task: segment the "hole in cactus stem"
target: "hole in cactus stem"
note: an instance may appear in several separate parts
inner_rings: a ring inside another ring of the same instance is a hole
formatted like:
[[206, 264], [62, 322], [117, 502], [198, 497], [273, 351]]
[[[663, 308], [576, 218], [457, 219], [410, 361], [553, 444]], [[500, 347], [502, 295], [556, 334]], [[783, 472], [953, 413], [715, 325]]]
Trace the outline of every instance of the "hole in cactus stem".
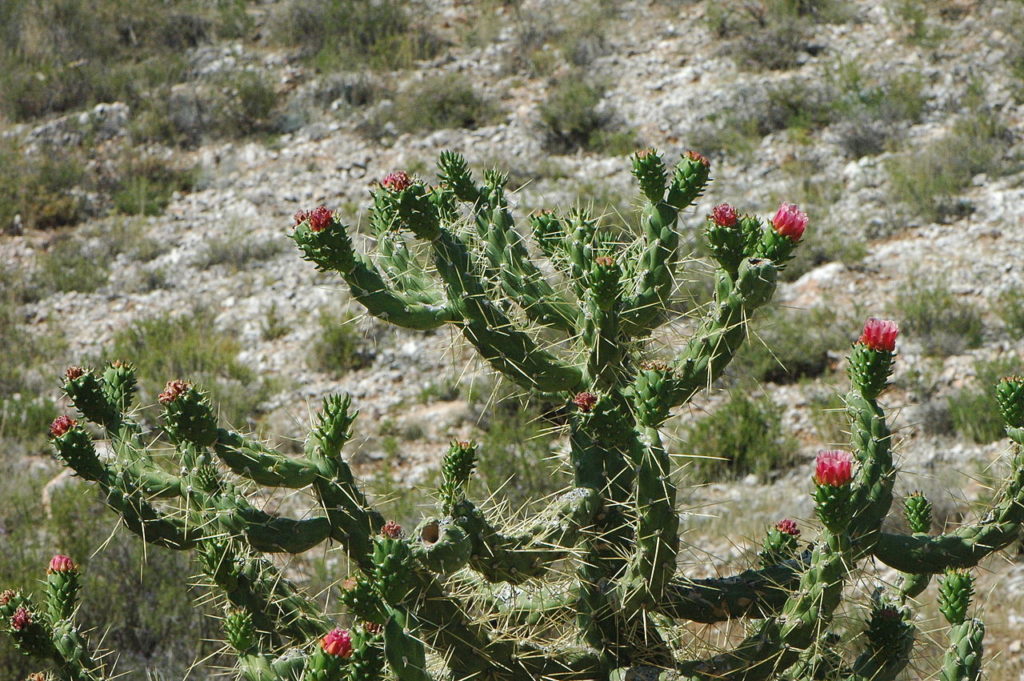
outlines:
[[421, 531], [421, 540], [426, 544], [435, 544], [439, 539], [440, 533], [438, 521], [432, 521], [423, 527]]

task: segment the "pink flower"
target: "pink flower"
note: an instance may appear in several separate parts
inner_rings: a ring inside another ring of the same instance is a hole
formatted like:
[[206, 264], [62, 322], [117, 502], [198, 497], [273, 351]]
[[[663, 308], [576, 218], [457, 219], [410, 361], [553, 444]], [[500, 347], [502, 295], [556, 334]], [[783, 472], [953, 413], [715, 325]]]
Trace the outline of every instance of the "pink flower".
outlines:
[[794, 204], [786, 203], [782, 203], [780, 207], [772, 220], [772, 224], [774, 228], [779, 234], [788, 238], [794, 242], [799, 241], [803, 234], [807, 225], [808, 219], [807, 215], [803, 212]]
[[67, 381], [72, 381], [84, 375], [84, 371], [81, 367], [73, 366], [67, 369], [65, 373], [65, 377]]
[[708, 168], [710, 167], [710, 161], [704, 156], [698, 152], [691, 150], [685, 153], [689, 160], [697, 162]]
[[800, 531], [795, 521], [787, 518], [776, 522], [775, 529], [782, 533], [797, 537], [800, 535]]
[[882, 320], [875, 318], [869, 318], [866, 322], [861, 336], [858, 342], [873, 350], [888, 352], [894, 351], [899, 329], [895, 321], [887, 320]]
[[25, 607], [19, 607], [15, 612], [10, 621], [12, 629], [18, 631], [22, 631], [32, 624], [32, 615]]
[[572, 401], [582, 412], [587, 413], [591, 412], [598, 401], [598, 397], [592, 393], [588, 392], [581, 392], [574, 397]]
[[411, 186], [412, 181], [409, 175], [403, 171], [397, 171], [386, 175], [380, 183], [386, 189], [393, 192], [399, 192]]
[[381, 534], [386, 537], [396, 539], [400, 537], [402, 533], [402, 526], [393, 520], [388, 520], [381, 529]]
[[815, 484], [837, 487], [841, 487], [849, 483], [852, 478], [852, 470], [853, 458], [851, 454], [844, 451], [832, 450], [820, 452], [816, 460], [816, 465], [814, 477]]
[[308, 218], [311, 231], [316, 232], [322, 231], [330, 225], [333, 219], [333, 212], [322, 205], [309, 212]]
[[335, 628], [323, 637], [321, 642], [322, 648], [327, 654], [342, 658], [346, 658], [350, 656], [352, 652], [351, 636], [347, 630]]
[[51, 560], [47, 572], [50, 573], [62, 573], [75, 571], [78, 567], [70, 557], [60, 554], [56, 554]]
[[190, 388], [190, 384], [180, 380], [172, 380], [167, 383], [163, 392], [159, 394], [158, 401], [164, 405], [170, 404], [176, 400]]
[[731, 227], [735, 225], [738, 219], [738, 215], [735, 209], [726, 202], [714, 207], [711, 213], [710, 217], [715, 224], [724, 227]]
[[77, 421], [66, 415], [61, 415], [53, 420], [50, 426], [50, 433], [52, 437], [59, 437], [65, 434], [69, 430], [77, 425]]

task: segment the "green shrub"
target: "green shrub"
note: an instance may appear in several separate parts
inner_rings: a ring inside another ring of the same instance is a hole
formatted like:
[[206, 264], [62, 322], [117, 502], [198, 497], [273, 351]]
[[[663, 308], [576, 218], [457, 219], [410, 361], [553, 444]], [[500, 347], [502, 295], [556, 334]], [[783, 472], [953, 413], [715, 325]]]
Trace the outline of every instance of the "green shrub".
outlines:
[[339, 377], [350, 371], [356, 370], [369, 366], [373, 359], [373, 352], [363, 346], [363, 334], [359, 332], [353, 318], [348, 315], [340, 315], [322, 314], [319, 319], [320, 333], [308, 356], [308, 362], [311, 368]]
[[429, 77], [412, 85], [397, 96], [390, 117], [401, 131], [411, 132], [452, 128], [464, 128], [473, 129], [496, 121], [499, 111], [496, 105], [479, 95], [465, 76], [455, 73]]
[[285, 251], [287, 245], [283, 239], [271, 238], [255, 239], [237, 229], [228, 229], [226, 233], [220, 234], [205, 241], [205, 249], [195, 266], [206, 269], [224, 264], [231, 272], [237, 272], [251, 262], [270, 260]]
[[1007, 130], [993, 113], [982, 111], [959, 119], [948, 134], [923, 148], [893, 159], [887, 164], [892, 198], [904, 204], [910, 211], [930, 222], [941, 221], [962, 214], [967, 206], [957, 197], [979, 173], [994, 174], [1002, 172]]
[[565, 78], [555, 85], [540, 109], [541, 120], [544, 126], [547, 146], [553, 151], [564, 153], [580, 149], [608, 155], [621, 155], [633, 151], [637, 145], [635, 133], [617, 128], [612, 114], [599, 108], [604, 95], [603, 88], [587, 82], [577, 75]]
[[1007, 357], [993, 360], [974, 362], [974, 385], [963, 388], [948, 399], [949, 410], [954, 428], [959, 435], [980, 444], [984, 444], [998, 440], [1005, 436], [1005, 425], [999, 415], [999, 408], [994, 395], [995, 386], [1003, 376], [1021, 375], [1022, 363], [1018, 357]]
[[1009, 332], [1016, 337], [1024, 336], [1024, 289], [1014, 288], [1005, 291], [999, 295], [994, 306], [994, 311], [1005, 323]]
[[752, 473], [762, 478], [771, 478], [795, 462], [795, 443], [784, 432], [781, 425], [783, 410], [768, 398], [751, 396], [748, 391], [736, 390], [725, 403], [719, 406], [710, 414], [686, 429], [683, 439], [699, 479], [723, 479], [740, 477]]
[[52, 292], [67, 292], [74, 291], [86, 293], [94, 292], [108, 281], [110, 261], [106, 254], [97, 252], [78, 237], [58, 238], [47, 251], [37, 256], [33, 282], [36, 295], [40, 297]]
[[979, 312], [971, 305], [955, 296], [944, 281], [912, 274], [905, 285], [897, 294], [893, 312], [908, 340], [919, 343], [926, 354], [945, 356], [958, 353], [966, 349], [978, 347], [982, 342], [983, 325]]
[[143, 404], [151, 403], [169, 379], [182, 379], [199, 384], [209, 390], [220, 406], [222, 418], [236, 426], [244, 425], [247, 417], [252, 415], [269, 395], [274, 386], [271, 382], [260, 378], [255, 371], [237, 358], [242, 348], [234, 335], [217, 330], [213, 312], [204, 308], [197, 308], [186, 314], [158, 316], [142, 319], [116, 334], [105, 355], [108, 360], [118, 359], [131, 362], [137, 367], [140, 387], [140, 399]]
[[260, 72], [249, 70], [242, 70], [223, 75], [218, 79], [220, 96], [213, 101], [211, 108], [213, 112], [212, 126], [220, 135], [230, 138], [244, 137], [261, 133], [273, 132], [275, 125], [274, 116], [280, 105], [281, 99], [268, 76]]
[[416, 61], [437, 55], [441, 47], [440, 41], [410, 16], [408, 5], [397, 0], [383, 0], [372, 2], [361, 0], [291, 0], [276, 16], [271, 34], [277, 43], [298, 48], [307, 60], [322, 71], [350, 70], [354, 65], [389, 70], [408, 68]]
[[24, 155], [14, 140], [0, 139], [0, 233], [13, 223], [16, 215], [20, 216], [22, 226], [26, 228], [48, 229], [75, 224], [84, 217], [82, 200], [73, 192], [86, 175], [80, 159], [59, 149], [46, 149], [37, 154]]
[[115, 208], [121, 213], [129, 215], [158, 215], [163, 212], [175, 192], [187, 192], [194, 188], [198, 175], [198, 170], [194, 168], [182, 169], [171, 163], [154, 156], [140, 156], [130, 155], [122, 161], [118, 177], [115, 183], [112, 197]]
[[752, 380], [757, 382], [790, 383], [805, 378], [814, 378], [825, 374], [834, 363], [830, 353], [840, 353], [848, 350], [852, 340], [843, 330], [848, 327], [839, 321], [834, 308], [821, 306], [806, 310], [771, 310], [754, 320], [751, 337], [726, 371], [733, 381], [745, 382]]

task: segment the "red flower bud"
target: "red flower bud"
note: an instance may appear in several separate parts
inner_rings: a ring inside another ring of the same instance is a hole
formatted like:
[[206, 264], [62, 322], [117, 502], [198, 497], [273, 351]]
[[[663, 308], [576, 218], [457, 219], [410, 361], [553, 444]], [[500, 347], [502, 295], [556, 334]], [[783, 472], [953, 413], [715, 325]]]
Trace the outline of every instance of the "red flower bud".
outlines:
[[714, 207], [709, 217], [716, 225], [724, 227], [731, 227], [735, 225], [738, 219], [738, 215], [735, 209], [730, 205], [725, 202]]
[[294, 226], [298, 226], [304, 222], [309, 219], [310, 211], [300, 210], [295, 213], [293, 217], [294, 221]]
[[0, 607], [5, 606], [13, 599], [16, 594], [13, 590], [7, 589], [0, 593]]
[[390, 191], [395, 192], [399, 192], [411, 186], [412, 181], [409, 175], [403, 171], [398, 171], [387, 174], [381, 182], [381, 186]]
[[309, 212], [308, 217], [311, 231], [318, 232], [327, 228], [333, 220], [333, 212], [322, 205]]
[[851, 454], [844, 451], [833, 450], [820, 452], [816, 460], [814, 479], [816, 484], [837, 487], [841, 487], [849, 483], [852, 478], [852, 470], [853, 458]]
[[775, 529], [784, 534], [787, 534], [796, 537], [800, 536], [800, 531], [795, 521], [787, 518], [776, 522]]
[[383, 626], [375, 622], [365, 621], [361, 623], [364, 631], [370, 634], [380, 634], [383, 630]]
[[60, 554], [56, 554], [50, 561], [47, 572], [50, 573], [62, 573], [75, 571], [79, 568], [70, 557]]
[[869, 318], [866, 322], [858, 342], [873, 350], [885, 352], [893, 352], [898, 334], [898, 326], [895, 321]]
[[66, 415], [61, 415], [53, 420], [50, 426], [50, 435], [55, 438], [63, 435], [69, 430], [77, 425], [77, 421]]
[[65, 377], [67, 381], [72, 381], [84, 375], [84, 369], [76, 366], [72, 366], [67, 369], [65, 373]]
[[323, 637], [321, 642], [322, 648], [327, 654], [342, 658], [346, 658], [350, 656], [352, 652], [351, 638], [349, 632], [346, 630], [336, 628]]
[[22, 631], [32, 624], [32, 615], [25, 607], [19, 607], [11, 618], [10, 622], [11, 628], [17, 631]]
[[581, 392], [574, 397], [572, 401], [582, 412], [587, 413], [591, 412], [596, 405], [598, 397], [592, 393], [588, 392]]
[[615, 265], [615, 259], [610, 256], [599, 256], [595, 258], [595, 263], [600, 266], [605, 267], [611, 267]]
[[788, 238], [794, 242], [799, 241], [805, 231], [808, 221], [807, 215], [803, 212], [794, 204], [786, 203], [782, 203], [772, 220], [772, 224], [774, 228], [779, 234]]
[[698, 162], [704, 166], [710, 168], [710, 161], [704, 156], [698, 152], [691, 150], [686, 153], [687, 158], [692, 161]]
[[381, 529], [381, 534], [386, 537], [394, 539], [401, 537], [402, 533], [402, 526], [393, 520], [388, 520]]
[[176, 400], [190, 388], [190, 384], [180, 380], [172, 380], [167, 383], [163, 392], [159, 394], [158, 401], [164, 405], [170, 404]]

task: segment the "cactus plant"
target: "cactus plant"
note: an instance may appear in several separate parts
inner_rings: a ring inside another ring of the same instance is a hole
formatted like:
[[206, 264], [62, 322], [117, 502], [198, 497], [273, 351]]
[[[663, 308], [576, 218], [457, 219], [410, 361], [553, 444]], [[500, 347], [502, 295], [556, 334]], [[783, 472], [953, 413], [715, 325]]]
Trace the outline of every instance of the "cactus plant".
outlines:
[[[409, 533], [374, 509], [342, 454], [357, 415], [347, 395], [326, 398], [301, 456], [288, 456], [244, 434], [222, 427], [205, 392], [174, 376], [160, 396], [164, 433], [177, 452], [174, 473], [159, 465], [149, 448], [154, 439], [131, 412], [135, 383], [131, 366], [120, 362], [101, 371], [69, 369], [63, 387], [83, 421], [60, 415], [50, 430], [59, 460], [97, 487], [127, 528], [151, 545], [195, 553], [206, 584], [225, 604], [224, 637], [238, 656], [237, 674], [247, 681], [363, 679], [508, 681], [629, 678], [642, 669], [666, 679], [894, 679], [910, 662], [915, 632], [911, 607], [933, 574], [946, 573], [941, 600], [953, 627], [943, 679], [976, 679], [984, 627], [967, 618], [970, 568], [1017, 537], [1024, 517], [1024, 380], [1007, 378], [996, 391], [1015, 451], [1010, 478], [982, 521], [932, 536], [929, 504], [918, 495], [905, 504], [913, 534], [883, 531], [896, 479], [889, 428], [878, 400], [893, 371], [897, 327], [892, 321], [869, 320], [849, 357], [851, 451], [821, 453], [809, 483], [823, 527], [811, 538], [786, 519], [767, 531], [758, 568], [723, 578], [693, 579], [677, 566], [681, 529], [674, 466], [660, 432], [669, 415], [718, 378], [746, 338], [748, 321], [773, 295], [777, 276], [803, 236], [808, 216], [787, 203], [768, 222], [721, 204], [708, 216], [705, 235], [717, 267], [713, 306], [670, 362], [651, 361], [652, 336], [672, 317], [672, 295], [682, 258], [679, 216], [702, 194], [709, 179], [709, 161], [689, 152], [669, 171], [658, 152], [647, 150], [631, 159], [645, 207], [639, 231], [631, 244], [603, 229], [585, 210], [534, 213], [529, 221], [540, 265], [514, 223], [502, 174], [491, 171], [478, 183], [460, 154], [442, 153], [437, 186], [393, 172], [372, 191], [377, 258], [359, 252], [338, 216], [323, 206], [296, 214], [293, 240], [316, 268], [339, 273], [370, 315], [410, 329], [456, 328], [494, 370], [528, 390], [561, 400], [570, 414], [567, 437], [573, 486], [527, 523], [508, 528], [471, 497], [467, 483], [487, 453], [471, 442], [453, 442], [443, 459], [437, 510]], [[48, 609], [37, 609], [28, 595], [4, 592], [0, 612], [16, 646], [52, 662], [55, 676], [76, 681], [106, 677], [75, 625], [76, 565], [55, 558], [47, 581]], [[298, 554], [329, 541], [339, 544], [359, 574], [343, 582], [340, 600], [353, 624], [343, 631], [267, 554]], [[850, 585], [873, 560], [904, 573], [899, 585], [877, 587], [862, 640], [847, 641], [832, 631], [833, 617]], [[695, 655], [678, 645], [680, 626], [733, 620], [747, 621], [746, 635], [729, 649]], [[255, 485], [307, 493], [312, 511], [301, 519], [265, 512], [249, 493]], [[109, 456], [98, 453], [93, 434], [109, 440]]]

